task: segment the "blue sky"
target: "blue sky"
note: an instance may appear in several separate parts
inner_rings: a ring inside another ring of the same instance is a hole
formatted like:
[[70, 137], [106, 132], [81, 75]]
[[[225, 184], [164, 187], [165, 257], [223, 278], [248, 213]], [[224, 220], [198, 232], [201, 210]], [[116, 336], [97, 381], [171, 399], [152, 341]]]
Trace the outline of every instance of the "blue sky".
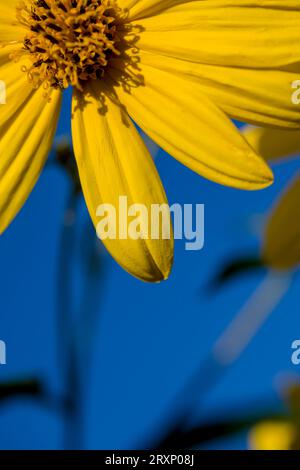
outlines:
[[[236, 256], [257, 252], [264, 217], [282, 188], [286, 185], [298, 166], [298, 161], [281, 164], [275, 168], [276, 182], [272, 187], [263, 191], [249, 193], [219, 186], [199, 177], [160, 150], [157, 165], [171, 203], [205, 203], [205, 248], [200, 251], [185, 251], [183, 241], [176, 241], [174, 269], [169, 280], [159, 285], [144, 284], [125, 273], [106, 253], [102, 253], [103, 277], [94, 287], [96, 321], [90, 364], [82, 363], [88, 373], [84, 385], [84, 439], [82, 443], [86, 448], [107, 449], [134, 448], [154, 435], [165, 423], [177, 395], [205, 357], [216, 339], [261, 281], [263, 274], [242, 276], [213, 293], [207, 287], [224, 261]], [[1, 301], [0, 338], [7, 343], [7, 366], [0, 366], [0, 381], [31, 376], [41, 377], [53, 394], [61, 391], [60, 375], [63, 358], [57, 359], [57, 286], [58, 252], [63, 211], [68, 192], [68, 181], [60, 169], [48, 165], [24, 208], [0, 240], [0, 283]], [[276, 309], [245, 352], [206, 398], [201, 408], [197, 406], [196, 389], [194, 395], [195, 405], [193, 413], [196, 419], [210, 418], [240, 408], [246, 411], [256, 402], [279, 403], [276, 385], [279, 377], [291, 374], [297, 376], [300, 368], [291, 364], [291, 342], [300, 338], [299, 303], [299, 281], [295, 279], [288, 294]], [[0, 449], [40, 449], [61, 447], [63, 423], [57, 411], [31, 400], [18, 399], [0, 406]], [[84, 248], [80, 234], [89, 221], [83, 201], [79, 209], [80, 216], [73, 266], [73, 307], [78, 309], [83, 280], [80, 270]], [[246, 441], [244, 435], [229, 442], [217, 444], [221, 447], [244, 448]], [[59, 136], [69, 132], [69, 113], [65, 111], [58, 130]]]

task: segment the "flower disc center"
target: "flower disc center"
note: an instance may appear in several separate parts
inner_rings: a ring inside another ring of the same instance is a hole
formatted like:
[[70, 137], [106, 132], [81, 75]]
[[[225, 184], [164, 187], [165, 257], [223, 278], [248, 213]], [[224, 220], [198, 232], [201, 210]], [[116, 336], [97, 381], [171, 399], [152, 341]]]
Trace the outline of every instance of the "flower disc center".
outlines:
[[35, 87], [43, 83], [50, 87], [65, 89], [70, 85], [82, 90], [82, 82], [92, 79], [101, 79], [111, 56], [120, 55], [116, 46], [118, 42], [117, 27], [117, 9], [115, 0], [32, 0], [20, 4], [17, 15], [19, 21], [31, 31], [25, 36], [23, 44], [23, 52], [28, 53], [33, 64], [29, 69], [24, 67], [30, 81]]

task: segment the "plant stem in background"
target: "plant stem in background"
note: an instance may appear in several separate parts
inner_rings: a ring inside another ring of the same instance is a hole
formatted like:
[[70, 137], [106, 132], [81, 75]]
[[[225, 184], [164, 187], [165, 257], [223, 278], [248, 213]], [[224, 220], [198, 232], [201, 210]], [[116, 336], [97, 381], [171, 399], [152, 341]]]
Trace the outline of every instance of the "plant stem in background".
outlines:
[[57, 278], [58, 280], [57, 290], [58, 294], [57, 311], [58, 333], [59, 342], [58, 349], [58, 362], [61, 368], [63, 387], [64, 405], [63, 409], [65, 414], [64, 419], [65, 424], [64, 435], [64, 448], [71, 449], [77, 449], [80, 441], [79, 431], [73, 422], [76, 414], [79, 398], [78, 376], [75, 346], [73, 343], [73, 323], [74, 321], [72, 309], [72, 272], [74, 255], [77, 194], [72, 188], [68, 197], [64, 214], [59, 252], [59, 266]]
[[162, 440], [156, 445], [160, 446], [174, 444], [172, 436], [176, 436], [179, 431], [179, 436], [185, 436], [184, 431], [188, 432], [193, 427], [195, 414], [199, 415], [199, 407], [202, 401], [223, 377], [225, 372], [238, 360], [244, 351], [288, 291], [291, 285], [292, 277], [291, 273], [279, 273], [269, 272], [255, 291], [236, 316], [215, 343], [210, 353], [202, 363], [177, 397], [172, 407], [169, 411], [169, 419], [165, 419], [161, 429]]
[[206, 360], [202, 364], [185, 390], [186, 395], [188, 399], [186, 411], [186, 416], [192, 416], [194, 407], [196, 407], [199, 399], [203, 398], [216, 384], [219, 380], [223, 378], [223, 374], [237, 361], [283, 298], [291, 286], [292, 276], [288, 273], [279, 273], [269, 271], [254, 292], [215, 343], [211, 351]]
[[247, 302], [220, 337], [215, 344], [213, 348], [212, 354], [217, 362], [224, 366], [228, 366], [237, 360], [266, 321], [290, 288], [292, 277], [286, 274], [269, 272]]

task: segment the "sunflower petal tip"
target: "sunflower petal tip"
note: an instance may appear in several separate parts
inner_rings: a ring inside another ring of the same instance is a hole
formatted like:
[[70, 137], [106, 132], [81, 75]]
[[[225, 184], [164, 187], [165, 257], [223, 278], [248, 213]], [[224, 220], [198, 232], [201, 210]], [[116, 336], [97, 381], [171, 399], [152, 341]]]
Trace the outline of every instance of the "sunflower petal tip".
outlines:
[[162, 272], [162, 277], [160, 281], [157, 282], [163, 282], [168, 280], [170, 276], [171, 272], [171, 267], [167, 272], [163, 273]]
[[150, 281], [152, 283], [160, 284], [161, 283], [168, 280], [170, 276], [172, 268], [172, 264], [167, 270], [158, 270]]
[[147, 282], [158, 284], [168, 280], [171, 274], [172, 269], [173, 265], [173, 257], [167, 261], [163, 266], [156, 266], [156, 267], [155, 271], [151, 273], [151, 278], [146, 280], [149, 281]]
[[272, 170], [266, 165], [266, 169], [265, 180], [263, 184], [263, 188], [265, 188], [271, 186], [274, 182], [274, 175]]
[[265, 162], [263, 158], [256, 154], [256, 158], [255, 167], [254, 173], [256, 177], [254, 178], [253, 179], [254, 186], [249, 189], [264, 189], [270, 186], [274, 183], [274, 175], [272, 170], [269, 165]]

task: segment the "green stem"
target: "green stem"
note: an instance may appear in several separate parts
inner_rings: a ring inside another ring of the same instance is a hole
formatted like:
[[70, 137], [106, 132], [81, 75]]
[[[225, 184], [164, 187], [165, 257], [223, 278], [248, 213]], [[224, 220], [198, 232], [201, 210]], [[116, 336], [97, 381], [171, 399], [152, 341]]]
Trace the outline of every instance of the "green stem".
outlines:
[[[192, 377], [180, 392], [176, 398], [175, 402], [170, 410], [170, 419], [166, 428], [162, 433], [168, 434], [171, 428], [175, 429], [179, 428], [188, 430], [193, 425], [195, 409], [199, 415], [199, 405], [203, 404], [203, 400], [218, 383], [229, 369], [240, 357], [259, 330], [264, 324], [290, 288], [292, 277], [291, 275], [269, 272], [262, 282], [219, 338], [215, 343], [211, 351], [195, 372]], [[174, 410], [177, 410], [175, 417]]]
[[58, 314], [57, 318], [59, 345], [58, 346], [58, 362], [61, 367], [64, 395], [64, 420], [65, 424], [64, 429], [64, 448], [73, 449], [79, 447], [79, 431], [77, 426], [73, 426], [79, 401], [79, 373], [76, 355], [76, 344], [74, 344], [73, 325], [74, 321], [72, 309], [72, 270], [74, 255], [75, 231], [77, 195], [72, 188], [67, 199], [66, 204], [62, 229], [59, 252], [58, 287], [57, 285], [58, 299], [57, 308]]

